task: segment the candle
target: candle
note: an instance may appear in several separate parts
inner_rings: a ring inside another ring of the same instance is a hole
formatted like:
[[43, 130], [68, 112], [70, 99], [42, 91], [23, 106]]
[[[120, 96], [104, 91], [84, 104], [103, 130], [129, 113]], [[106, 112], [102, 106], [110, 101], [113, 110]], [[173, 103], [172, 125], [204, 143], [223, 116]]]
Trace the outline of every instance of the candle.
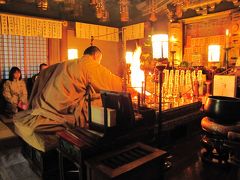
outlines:
[[163, 42], [161, 42], [161, 58], [163, 58]]
[[171, 51], [174, 51], [174, 45], [176, 41], [175, 37], [174, 36], [173, 34], [171, 37]]
[[227, 49], [229, 46], [229, 31], [230, 30], [226, 29], [226, 38], [225, 45]]
[[126, 64], [131, 64], [133, 59], [133, 52], [127, 51], [125, 56], [126, 62]]

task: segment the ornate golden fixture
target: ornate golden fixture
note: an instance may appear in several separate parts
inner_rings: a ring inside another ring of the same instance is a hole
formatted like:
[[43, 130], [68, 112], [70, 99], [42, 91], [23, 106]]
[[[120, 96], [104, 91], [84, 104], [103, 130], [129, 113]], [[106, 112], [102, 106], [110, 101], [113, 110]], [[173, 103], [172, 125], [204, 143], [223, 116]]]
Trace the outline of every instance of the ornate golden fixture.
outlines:
[[105, 0], [98, 0], [98, 1], [96, 5], [96, 16], [99, 20], [100, 19], [104, 16], [105, 6]]
[[150, 8], [149, 7], [150, 12], [150, 16], [149, 19], [152, 23], [153, 22], [157, 21], [156, 10], [156, 6], [157, 8], [156, 4], [156, 0], [150, 0], [149, 4]]
[[215, 5], [220, 3], [224, 1], [231, 2], [236, 6], [240, 5], [240, 2], [237, 0], [204, 0], [196, 1], [188, 0], [184, 0], [183, 3], [183, 10], [192, 9], [196, 9], [196, 10], [200, 9], [204, 9], [203, 13], [201, 14], [205, 14], [205, 10], [208, 8], [211, 8], [211, 11], [215, 6]]
[[42, 10], [47, 10], [48, 8], [48, 0], [37, 0], [37, 7]]
[[129, 4], [128, 0], [119, 0], [120, 8], [120, 18], [122, 22], [125, 22], [129, 21], [129, 11], [128, 4]]
[[7, 0], [0, 0], [0, 5], [6, 4], [7, 2]]
[[90, 0], [90, 5], [96, 6], [98, 2], [98, 0]]
[[106, 10], [105, 10], [101, 19], [100, 20], [100, 21], [105, 22], [109, 21], [109, 12]]
[[96, 10], [96, 16], [100, 21], [105, 22], [109, 20], [109, 13], [106, 8], [106, 1], [104, 0], [94, 0], [96, 1], [91, 1], [90, 4], [94, 6], [95, 6]]

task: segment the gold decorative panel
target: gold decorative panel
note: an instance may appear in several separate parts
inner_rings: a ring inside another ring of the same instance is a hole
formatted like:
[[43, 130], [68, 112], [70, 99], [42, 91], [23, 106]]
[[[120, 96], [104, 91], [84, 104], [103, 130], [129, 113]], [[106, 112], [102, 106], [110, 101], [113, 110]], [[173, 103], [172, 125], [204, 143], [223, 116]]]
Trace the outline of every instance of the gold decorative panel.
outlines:
[[182, 28], [183, 26], [181, 22], [177, 23], [170, 23], [169, 28], [169, 37], [170, 39], [173, 35], [176, 40], [175, 44], [172, 46], [170, 41], [170, 51], [176, 51], [175, 57], [175, 61], [179, 61], [174, 63], [177, 64], [181, 62], [182, 60], [182, 47], [183, 43], [182, 41], [183, 37], [182, 32], [183, 32], [183, 28]]
[[185, 25], [184, 46], [184, 55], [183, 60], [192, 63], [192, 65], [199, 66], [203, 66], [201, 65], [207, 66], [208, 64], [208, 46], [211, 45], [220, 45], [221, 49], [220, 56], [220, 60], [221, 64], [223, 62], [225, 50], [224, 51], [226, 39], [225, 35], [226, 29], [231, 29], [231, 16], [227, 16], [227, 17], [218, 18], [212, 19], [213, 18], [196, 21]]

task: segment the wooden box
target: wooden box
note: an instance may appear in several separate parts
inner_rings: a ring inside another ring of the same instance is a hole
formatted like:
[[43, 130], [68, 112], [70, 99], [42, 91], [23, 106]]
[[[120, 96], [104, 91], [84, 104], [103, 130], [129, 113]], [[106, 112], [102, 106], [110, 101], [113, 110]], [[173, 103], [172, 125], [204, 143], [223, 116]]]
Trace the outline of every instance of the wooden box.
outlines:
[[42, 152], [34, 148], [29, 145], [24, 141], [22, 141], [22, 153], [23, 155], [29, 163], [32, 170], [43, 179], [59, 179], [58, 157], [58, 154], [55, 148], [46, 152]]
[[237, 79], [235, 75], [215, 75], [214, 78], [213, 95], [216, 96], [221, 96], [236, 97], [237, 85]]
[[164, 165], [167, 154], [166, 152], [141, 143], [136, 143], [131, 145], [124, 147], [112, 152], [98, 156], [92, 159], [86, 160], [85, 163], [87, 167], [87, 180], [107, 180], [111, 179], [118, 180], [147, 179], [152, 179], [150, 180], [159, 179], [163, 177], [164, 170]]

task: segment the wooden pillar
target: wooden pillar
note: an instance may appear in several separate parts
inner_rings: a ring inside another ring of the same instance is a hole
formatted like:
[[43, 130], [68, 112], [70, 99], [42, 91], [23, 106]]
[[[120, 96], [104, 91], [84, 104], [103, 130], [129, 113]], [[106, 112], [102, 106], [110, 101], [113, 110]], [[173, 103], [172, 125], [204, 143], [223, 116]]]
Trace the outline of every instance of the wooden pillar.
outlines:
[[60, 52], [60, 41], [62, 40], [58, 39], [49, 39], [48, 42], [48, 64], [50, 65], [55, 64], [61, 61]]
[[62, 34], [62, 38], [60, 42], [60, 54], [61, 60], [59, 61], [64, 61], [68, 60], [68, 55], [67, 53], [68, 45], [67, 41], [68, 43], [67, 33], [67, 24], [65, 25], [64, 23], [63, 25]]

